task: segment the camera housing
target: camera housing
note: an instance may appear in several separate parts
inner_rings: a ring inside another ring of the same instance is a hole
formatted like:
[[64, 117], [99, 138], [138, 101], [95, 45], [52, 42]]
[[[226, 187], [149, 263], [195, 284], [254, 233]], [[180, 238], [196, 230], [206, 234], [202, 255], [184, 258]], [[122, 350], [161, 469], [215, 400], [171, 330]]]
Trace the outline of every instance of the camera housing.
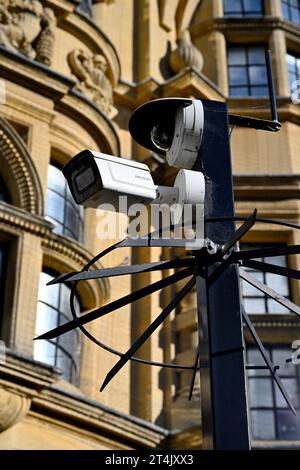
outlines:
[[[205, 194], [205, 179], [203, 174], [191, 170], [181, 169], [178, 173], [173, 187], [161, 186], [155, 186], [150, 171], [147, 165], [129, 159], [113, 156], [90, 150], [84, 150], [71, 159], [63, 168], [63, 173], [66, 179], [75, 202], [86, 207], [97, 208], [101, 204], [111, 205], [114, 211], [127, 210], [128, 206], [138, 203], [146, 205], [151, 204], [166, 204], [170, 206], [177, 204], [183, 206], [187, 204], [195, 205], [204, 204]], [[127, 204], [123, 207], [120, 203], [120, 196], [127, 196]]]
[[204, 109], [201, 100], [188, 99], [184, 98], [163, 98], [146, 103], [135, 110], [130, 119], [129, 124], [129, 130], [134, 140], [146, 148], [160, 154], [164, 155], [169, 165], [179, 168], [186, 169], [193, 169], [200, 151], [204, 128]]
[[148, 204], [156, 198], [156, 189], [149, 168], [145, 164], [124, 158], [117, 157], [90, 150], [84, 150], [71, 159], [63, 168], [63, 173], [68, 182], [69, 188], [76, 203], [88, 207], [96, 208], [102, 203], [113, 205], [117, 209], [119, 206], [119, 196], [127, 196], [127, 200], [129, 205], [137, 203]]

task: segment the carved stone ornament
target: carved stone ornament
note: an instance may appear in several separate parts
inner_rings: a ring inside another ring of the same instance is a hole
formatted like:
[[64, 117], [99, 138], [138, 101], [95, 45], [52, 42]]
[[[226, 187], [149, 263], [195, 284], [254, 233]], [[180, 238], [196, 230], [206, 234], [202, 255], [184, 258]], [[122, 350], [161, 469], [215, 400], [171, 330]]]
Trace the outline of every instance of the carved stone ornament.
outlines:
[[107, 59], [101, 54], [95, 54], [93, 55], [88, 52], [77, 49], [71, 52], [68, 56], [68, 60], [72, 73], [78, 78], [78, 89], [79, 89], [93, 100], [106, 114], [111, 114], [113, 107], [113, 88], [111, 82], [107, 76]]
[[173, 72], [177, 73], [184, 69], [188, 67], [193, 67], [200, 72], [203, 67], [203, 57], [200, 51], [195, 47], [191, 41], [190, 34], [186, 29], [178, 40], [178, 47], [170, 54], [169, 64]]
[[0, 432], [1, 432], [9, 428], [21, 420], [26, 414], [29, 410], [30, 406], [30, 399], [15, 394], [7, 391], [0, 387]]
[[52, 9], [48, 8], [44, 8], [41, 2], [37, 0], [0, 0], [0, 44], [5, 46], [9, 49], [21, 53], [30, 58], [38, 61], [49, 66], [51, 63], [53, 54], [54, 38], [56, 23], [56, 18]]

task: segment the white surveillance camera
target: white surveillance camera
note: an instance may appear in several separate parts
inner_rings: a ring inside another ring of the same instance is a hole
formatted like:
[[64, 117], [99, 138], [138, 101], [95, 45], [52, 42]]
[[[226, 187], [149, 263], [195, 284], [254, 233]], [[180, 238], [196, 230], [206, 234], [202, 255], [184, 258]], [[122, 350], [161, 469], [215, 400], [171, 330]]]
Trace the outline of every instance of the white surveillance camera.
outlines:
[[129, 123], [129, 129], [132, 136], [138, 143], [149, 149], [162, 154], [166, 156], [168, 164], [175, 167], [185, 169], [192, 169], [196, 162], [200, 150], [204, 127], [204, 111], [202, 102], [198, 100], [174, 98], [168, 98], [151, 101], [138, 108], [133, 114]]
[[180, 170], [175, 180], [174, 187], [156, 186], [153, 181], [148, 165], [124, 158], [113, 156], [90, 150], [84, 150], [74, 157], [64, 166], [63, 171], [75, 202], [87, 207], [97, 208], [101, 204], [111, 204], [116, 211], [123, 209], [119, 202], [119, 196], [127, 196], [127, 206], [137, 203], [147, 204], [166, 204], [170, 206], [177, 204], [181, 205], [188, 204], [204, 204], [205, 190], [205, 181], [202, 173], [189, 170]]
[[67, 179], [70, 190], [76, 203], [89, 207], [97, 208], [102, 203], [112, 204], [117, 209], [119, 205], [119, 196], [124, 195], [128, 197], [128, 204], [140, 203], [147, 204], [156, 199], [156, 189], [149, 169], [147, 165], [124, 158], [120, 158], [94, 151], [84, 150], [74, 157], [64, 166], [63, 171], [64, 175]]

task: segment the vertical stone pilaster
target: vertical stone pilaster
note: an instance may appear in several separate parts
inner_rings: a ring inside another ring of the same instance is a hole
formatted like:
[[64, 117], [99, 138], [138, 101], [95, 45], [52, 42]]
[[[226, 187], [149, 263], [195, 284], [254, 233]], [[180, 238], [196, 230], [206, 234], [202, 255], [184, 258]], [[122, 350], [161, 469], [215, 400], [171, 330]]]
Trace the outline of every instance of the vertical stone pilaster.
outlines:
[[217, 83], [220, 89], [226, 97], [229, 93], [229, 89], [227, 68], [227, 53], [226, 40], [224, 34], [218, 31], [214, 31], [214, 32], [210, 34], [210, 40], [214, 42], [215, 59], [217, 79]]
[[213, 6], [213, 17], [215, 18], [222, 17], [224, 14], [224, 9], [223, 0], [212, 0]]
[[266, 14], [269, 14], [273, 16], [280, 17], [282, 16], [281, 1], [282, 0], [266, 0], [265, 3], [266, 4], [265, 7]]
[[41, 240], [36, 236], [24, 231], [19, 240], [19, 247], [18, 249], [19, 257], [16, 268], [16, 288], [18, 295], [14, 308], [14, 320], [12, 328], [12, 339], [11, 337], [12, 347], [19, 352], [31, 356], [33, 355], [34, 345], [33, 339], [35, 335], [35, 326], [39, 284], [40, 273], [42, 269], [43, 256], [41, 244]]
[[147, 78], [151, 75], [150, 64], [150, 36], [151, 32], [150, 17], [150, 10], [151, 6], [149, 0], [139, 0], [135, 1], [134, 22], [134, 35], [135, 39], [134, 48], [134, 58], [135, 56], [134, 65], [135, 68], [134, 73], [134, 80], [139, 82]]
[[277, 94], [280, 96], [289, 96], [290, 92], [289, 88], [288, 75], [286, 60], [286, 54], [287, 50], [286, 45], [286, 40], [285, 36], [284, 31], [278, 29], [273, 31], [270, 41], [270, 46], [273, 53], [273, 59], [275, 67], [274, 66], [276, 76]]
[[31, 144], [30, 153], [39, 174], [42, 186], [44, 197], [45, 198], [46, 191], [47, 187], [47, 178], [48, 166], [50, 161], [51, 153], [51, 148], [49, 138], [49, 127], [48, 123], [41, 121], [36, 121], [31, 130]]

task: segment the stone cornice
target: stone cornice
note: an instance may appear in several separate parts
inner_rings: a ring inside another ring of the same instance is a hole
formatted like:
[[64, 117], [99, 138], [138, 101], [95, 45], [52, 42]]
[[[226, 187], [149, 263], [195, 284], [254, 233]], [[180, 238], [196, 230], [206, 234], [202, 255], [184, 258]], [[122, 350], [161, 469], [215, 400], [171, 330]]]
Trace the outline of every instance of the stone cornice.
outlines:
[[269, 314], [265, 315], [251, 315], [251, 320], [254, 326], [258, 328], [276, 328], [274, 329], [286, 328], [284, 329], [290, 328], [295, 329], [295, 332], [298, 332], [300, 329], [300, 323], [298, 318], [296, 315], [282, 314], [283, 315], [275, 314]]
[[[52, 230], [53, 225], [42, 217], [31, 214], [24, 210], [6, 203], [0, 202], [0, 225], [3, 231], [11, 232], [13, 228], [16, 234], [20, 234], [25, 231], [41, 237], [42, 243], [42, 247], [49, 250], [64, 256], [70, 261], [70, 265], [75, 269], [80, 269], [92, 259], [93, 255], [82, 245], [74, 240], [64, 236], [53, 233]], [[105, 278], [96, 280], [96, 288], [100, 290], [101, 294], [101, 302], [105, 302], [109, 298], [110, 290], [109, 280]], [[100, 262], [95, 263], [96, 270], [102, 267]]]
[[63, 426], [71, 425], [75, 431], [87, 430], [98, 437], [111, 442], [112, 445], [118, 443], [121, 448], [157, 448], [168, 435], [168, 431], [138, 418], [119, 412], [85, 396], [74, 388], [67, 389], [63, 385], [59, 385], [57, 372], [52, 368], [35, 362], [31, 359], [17, 355], [8, 351], [6, 363], [0, 363], [1, 376], [0, 385], [11, 392], [31, 399], [31, 408], [29, 415], [43, 421]]
[[30, 213], [22, 209], [4, 202], [0, 202], [0, 223], [6, 225], [12, 226], [19, 231], [26, 231], [34, 234], [41, 237], [50, 236], [51, 230], [53, 226], [50, 222], [46, 221], [43, 217]]
[[242, 17], [238, 18], [230, 17], [224, 17], [211, 19], [192, 25], [190, 28], [192, 38], [198, 37], [211, 31], [222, 31], [228, 39], [233, 35], [237, 35], [240, 39], [244, 35], [246, 38], [247, 34], [254, 34], [258, 37], [265, 38], [273, 29], [281, 29], [287, 33], [292, 34], [295, 38], [300, 39], [300, 27], [293, 23], [284, 20], [278, 17], [268, 16], [263, 16], [261, 17]]
[[225, 97], [217, 85], [210, 80], [203, 74], [192, 67], [190, 67], [177, 74], [162, 83], [151, 77], [139, 83], [120, 82], [119, 86], [115, 91], [115, 103], [123, 104], [133, 109], [147, 101], [154, 99], [176, 96], [188, 97], [193, 96], [200, 98], [213, 100], [224, 101]]

